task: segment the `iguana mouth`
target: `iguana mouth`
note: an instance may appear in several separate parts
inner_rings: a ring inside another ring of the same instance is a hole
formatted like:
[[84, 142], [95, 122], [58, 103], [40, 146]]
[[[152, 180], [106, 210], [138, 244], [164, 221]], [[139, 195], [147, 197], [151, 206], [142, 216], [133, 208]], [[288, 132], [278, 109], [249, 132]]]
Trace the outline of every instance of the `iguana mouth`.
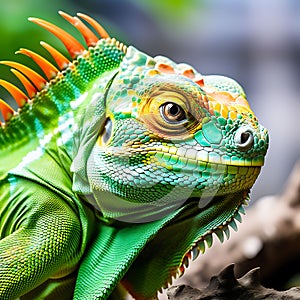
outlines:
[[[245, 215], [245, 211], [243, 206], [247, 206], [249, 199], [249, 191], [244, 191], [243, 196], [237, 206], [233, 209], [232, 214], [229, 218], [225, 220], [221, 223], [217, 224], [202, 235], [195, 239], [190, 248], [185, 254], [182, 259], [180, 265], [175, 273], [171, 274], [169, 279], [162, 288], [168, 287], [172, 282], [173, 278], [175, 279], [182, 276], [184, 273], [186, 268], [188, 268], [190, 260], [194, 261], [198, 257], [200, 253], [204, 254], [205, 250], [211, 247], [213, 243], [213, 234], [223, 243], [226, 237], [227, 241], [230, 237], [230, 228], [237, 232], [238, 228], [236, 222], [237, 221], [241, 223], [242, 219], [241, 214]], [[201, 208], [192, 212], [188, 218], [192, 218], [199, 214], [199, 210], [204, 213], [208, 209], [214, 207], [217, 202], [224, 201], [225, 196], [215, 196], [205, 208]], [[189, 199], [187, 205], [191, 204], [196, 205], [200, 200], [194, 197]], [[180, 217], [174, 222], [181, 222]]]
[[[205, 252], [205, 248], [212, 247], [214, 233], [222, 243], [230, 235], [229, 228], [237, 230], [236, 220], [241, 222], [241, 214], [244, 214], [243, 205], [247, 205], [249, 198], [249, 188], [235, 193], [216, 196], [205, 207], [199, 208], [199, 198], [193, 197], [189, 198], [181, 208], [157, 232], [137, 257], [126, 274], [122, 282], [132, 295], [140, 296], [141, 292], [139, 285], [143, 283], [143, 278], [152, 278], [153, 280], [147, 281], [147, 288], [154, 291], [157, 290], [161, 292], [163, 288], [167, 288], [171, 284], [173, 280], [183, 275], [191, 260], [196, 259], [199, 254]], [[155, 267], [159, 266], [159, 273]]]

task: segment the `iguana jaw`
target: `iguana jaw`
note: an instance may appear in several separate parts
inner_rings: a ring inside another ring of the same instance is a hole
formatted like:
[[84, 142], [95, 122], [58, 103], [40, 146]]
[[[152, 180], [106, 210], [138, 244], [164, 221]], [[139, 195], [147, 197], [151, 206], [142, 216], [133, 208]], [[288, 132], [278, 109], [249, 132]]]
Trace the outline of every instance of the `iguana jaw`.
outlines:
[[[128, 271], [124, 278], [123, 283], [132, 295], [137, 299], [149, 299], [155, 295], [157, 290], [160, 291], [171, 283], [173, 279], [182, 275], [189, 263], [189, 259], [195, 259], [200, 252], [204, 252], [206, 247], [211, 247], [213, 240], [213, 233], [219, 238], [221, 242], [224, 240], [224, 234], [229, 239], [229, 227], [237, 229], [235, 220], [241, 221], [240, 213], [244, 214], [243, 205], [246, 205], [249, 198], [249, 190], [244, 190], [236, 193], [220, 196], [216, 196], [212, 202], [205, 208], [199, 209], [198, 204], [198, 199], [192, 197], [181, 209], [180, 214], [176, 214], [172, 220], [162, 228], [158, 232], [154, 239], [149, 242]], [[147, 282], [144, 281], [147, 277]]]
[[[236, 221], [240, 222], [242, 221], [241, 214], [245, 214], [243, 206], [247, 206], [249, 199], [249, 189], [242, 192], [243, 196], [237, 206], [233, 206], [237, 203], [233, 203], [232, 207], [230, 207], [232, 213], [222, 223], [220, 222], [213, 227], [209, 230], [207, 230], [204, 234], [200, 234], [192, 243], [190, 249], [186, 252], [181, 261], [180, 265], [176, 271], [176, 273], [171, 275], [174, 279], [183, 275], [186, 269], [189, 265], [189, 260], [195, 260], [201, 252], [203, 254], [207, 248], [211, 247], [213, 243], [213, 234], [215, 234], [222, 244], [225, 238], [229, 239], [230, 235], [230, 227], [235, 231], [237, 231], [237, 226]], [[190, 215], [185, 218], [196, 218], [200, 219], [202, 214], [203, 215], [207, 214], [208, 209], [214, 210], [218, 206], [217, 202], [226, 202], [227, 205], [230, 206], [230, 199], [226, 199], [226, 195], [221, 196], [216, 196], [205, 208], [199, 209], [193, 207], [198, 206], [199, 200], [195, 198], [191, 198], [185, 208], [188, 211], [190, 211]], [[173, 221], [177, 223], [185, 222], [179, 217]], [[172, 282], [172, 280], [168, 280], [168, 284]]]

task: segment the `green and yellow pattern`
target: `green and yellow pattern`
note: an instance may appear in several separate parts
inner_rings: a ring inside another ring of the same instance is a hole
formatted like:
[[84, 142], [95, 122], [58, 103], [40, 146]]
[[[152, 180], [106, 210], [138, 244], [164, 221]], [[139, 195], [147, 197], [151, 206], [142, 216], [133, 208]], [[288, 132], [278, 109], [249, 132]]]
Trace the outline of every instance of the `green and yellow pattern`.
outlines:
[[14, 97], [18, 106], [17, 112], [0, 99], [0, 110], [3, 116], [0, 133], [0, 299], [107, 299], [120, 283], [137, 299], [153, 299], [161, 288], [167, 286], [175, 276], [182, 274], [189, 261], [211, 246], [213, 233], [223, 242], [224, 236], [229, 237], [228, 225], [236, 230], [235, 220], [240, 221], [240, 214], [249, 198], [249, 192], [259, 173], [268, 147], [268, 132], [259, 122], [250, 108], [243, 90], [237, 82], [227, 77], [214, 75], [204, 76], [187, 64], [178, 64], [165, 57], [151, 57], [131, 46], [127, 47], [109, 36], [97, 21], [83, 14], [74, 17], [60, 11], [65, 19], [80, 31], [86, 41], [86, 47], [72, 36], [55, 25], [37, 18], [29, 19], [56, 35], [63, 42], [70, 54], [67, 58], [46, 42], [40, 43], [53, 58], [54, 63], [27, 49], [20, 49], [19, 53], [29, 56], [42, 70], [41, 74], [21, 64], [9, 61], [0, 62], [10, 67], [22, 84], [22, 89], [4, 80], [0, 80], [0, 84]]

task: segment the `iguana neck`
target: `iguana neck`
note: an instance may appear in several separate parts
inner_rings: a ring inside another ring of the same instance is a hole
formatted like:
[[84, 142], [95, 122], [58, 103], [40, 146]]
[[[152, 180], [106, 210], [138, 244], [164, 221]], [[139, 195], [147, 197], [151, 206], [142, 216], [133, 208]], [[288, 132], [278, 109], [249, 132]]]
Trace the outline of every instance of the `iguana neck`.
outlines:
[[81, 55], [47, 84], [29, 103], [25, 104], [15, 116], [0, 129], [0, 157], [6, 157], [11, 152], [18, 153], [18, 155], [14, 155], [15, 159], [9, 162], [5, 162], [7, 170], [17, 166], [22, 160], [26, 154], [39, 148], [47, 148], [51, 141], [55, 140], [58, 147], [69, 155], [72, 159], [76, 150], [74, 147], [78, 141], [74, 141], [74, 136], [78, 136], [77, 132], [82, 132], [84, 126], [87, 127], [84, 123], [90, 122], [91, 114], [96, 112], [92, 107], [97, 108], [98, 117], [104, 114], [104, 110], [102, 98], [105, 93], [105, 89], [109, 81], [117, 71], [119, 65], [125, 53], [121, 48], [116, 45], [115, 40], [107, 39], [101, 39], [95, 47], [91, 47]]

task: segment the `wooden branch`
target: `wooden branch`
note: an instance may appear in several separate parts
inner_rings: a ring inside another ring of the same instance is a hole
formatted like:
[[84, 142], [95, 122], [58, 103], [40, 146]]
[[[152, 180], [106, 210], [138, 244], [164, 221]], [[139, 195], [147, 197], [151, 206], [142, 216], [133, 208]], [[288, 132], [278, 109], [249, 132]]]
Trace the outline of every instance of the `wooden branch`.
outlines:
[[206, 288], [198, 290], [185, 285], [176, 286], [169, 289], [167, 293], [169, 300], [217, 300], [243, 300], [247, 299], [249, 300], [253, 299], [258, 300], [295, 300], [300, 299], [300, 288], [293, 288], [286, 291], [278, 291], [271, 289], [264, 288], [260, 283], [260, 273], [259, 268], [253, 269], [241, 278], [237, 279], [234, 274], [234, 265], [232, 264], [228, 266], [217, 275], [212, 277], [209, 284]]

